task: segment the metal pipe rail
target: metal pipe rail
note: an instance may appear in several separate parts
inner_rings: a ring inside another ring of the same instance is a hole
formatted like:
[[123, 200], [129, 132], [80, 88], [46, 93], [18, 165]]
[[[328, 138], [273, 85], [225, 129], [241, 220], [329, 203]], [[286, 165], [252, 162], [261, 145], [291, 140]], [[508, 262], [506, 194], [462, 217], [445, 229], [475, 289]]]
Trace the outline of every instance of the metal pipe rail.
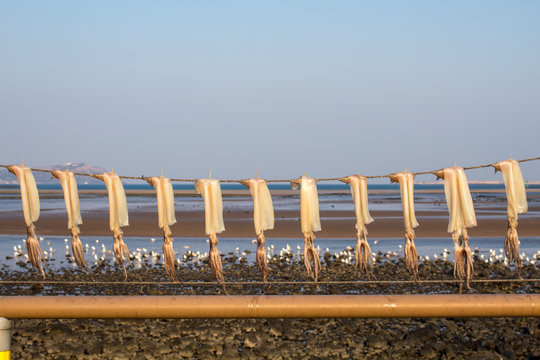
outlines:
[[267, 296], [0, 296], [0, 316], [10, 319], [27, 318], [62, 319], [150, 318], [371, 318], [436, 317], [540, 317], [540, 294], [516, 294], [448, 295], [307, 295], [293, 296], [289, 295]]

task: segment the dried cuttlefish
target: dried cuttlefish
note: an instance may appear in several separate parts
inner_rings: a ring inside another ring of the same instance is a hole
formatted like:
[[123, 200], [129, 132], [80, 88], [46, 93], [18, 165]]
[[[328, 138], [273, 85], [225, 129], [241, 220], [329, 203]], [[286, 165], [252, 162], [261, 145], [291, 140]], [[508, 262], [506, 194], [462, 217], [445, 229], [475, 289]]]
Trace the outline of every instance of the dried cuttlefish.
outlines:
[[127, 279], [127, 273], [124, 262], [126, 257], [129, 262], [129, 251], [123, 240], [123, 233], [121, 228], [129, 225], [127, 202], [124, 189], [120, 177], [113, 172], [93, 176], [103, 181], [104, 181], [108, 192], [109, 208], [109, 216], [110, 230], [113, 231], [113, 251], [117, 263], [121, 264], [125, 275], [125, 279]]
[[243, 180], [241, 183], [249, 188], [254, 204], [254, 225], [257, 238], [256, 265], [262, 276], [264, 282], [267, 282], [268, 268], [265, 246], [266, 240], [264, 234], [264, 230], [269, 230], [274, 228], [274, 213], [271, 195], [268, 189], [267, 182], [262, 179], [258, 178], [254, 179]]
[[[300, 190], [301, 214], [301, 229], [304, 236], [304, 263], [306, 267], [308, 275], [317, 281], [320, 268], [320, 260], [318, 251], [314, 246], [315, 237], [314, 232], [322, 231], [321, 230], [319, 211], [319, 205], [316, 182], [317, 180], [304, 176], [299, 179], [291, 181], [291, 185], [293, 189], [297, 189], [300, 184], [301, 188]], [[313, 267], [311, 264], [313, 261]]]
[[223, 210], [221, 189], [219, 181], [214, 179], [198, 179], [195, 184], [195, 191], [202, 196], [204, 200], [205, 212], [205, 229], [206, 233], [209, 237], [210, 246], [209, 257], [209, 262], [212, 273], [214, 277], [217, 281], [222, 283], [224, 280], [222, 265], [220, 254], [217, 248], [218, 241], [217, 234], [225, 230], [223, 219]]
[[419, 225], [416, 219], [414, 207], [414, 175], [410, 172], [407, 171], [403, 172], [395, 173], [389, 176], [392, 183], [395, 182], [399, 183], [404, 218], [405, 236], [405, 248], [404, 246], [405, 261], [409, 272], [414, 276], [415, 280], [419, 280], [418, 265], [418, 257], [416, 247], [414, 242], [415, 236], [414, 228]]
[[173, 242], [172, 233], [169, 226], [175, 224], [176, 222], [174, 206], [174, 193], [170, 179], [162, 177], [152, 177], [146, 180], [156, 189], [158, 210], [158, 219], [159, 227], [163, 229], [163, 252], [165, 268], [168, 275], [173, 281], [178, 281], [175, 274], [175, 255], [173, 247]]
[[358, 175], [352, 175], [342, 179], [342, 181], [349, 184], [350, 186], [354, 202], [356, 219], [357, 239], [355, 251], [356, 269], [365, 272], [368, 276], [372, 276], [371, 268], [372, 266], [372, 255], [370, 247], [367, 240], [368, 231], [367, 230], [366, 225], [371, 223], [375, 220], [370, 216], [368, 208], [367, 180], [365, 177]]
[[462, 167], [455, 167], [447, 168], [434, 172], [437, 177], [444, 179], [444, 189], [450, 217], [448, 228], [448, 232], [451, 233], [455, 251], [454, 256], [454, 276], [462, 280], [466, 277], [466, 285], [469, 289], [470, 280], [474, 273], [472, 254], [468, 240], [467, 228], [476, 226], [477, 224], [473, 203], [465, 173]]
[[84, 250], [79, 236], [80, 232], [78, 225], [82, 224], [77, 185], [74, 174], [68, 170], [54, 170], [51, 174], [59, 180], [63, 190], [66, 209], [68, 217], [68, 229], [71, 229], [72, 239], [72, 249], [74, 258], [78, 266], [89, 274], [91, 273], [84, 258]]
[[519, 240], [517, 231], [518, 221], [518, 214], [522, 214], [528, 212], [528, 207], [525, 186], [522, 174], [518, 162], [512, 159], [501, 161], [493, 165], [496, 171], [501, 171], [506, 190], [508, 207], [507, 205], [508, 229], [505, 238], [505, 243], [504, 245], [506, 256], [509, 262], [514, 261], [516, 269], [519, 269], [521, 262], [519, 254]]
[[40, 206], [38, 190], [34, 177], [30, 169], [22, 165], [13, 165], [8, 167], [8, 170], [12, 173], [17, 176], [20, 186], [21, 196], [24, 218], [26, 226], [27, 236], [26, 242], [28, 257], [33, 267], [39, 271], [44, 279], [45, 277], [42, 261], [43, 261], [43, 253], [35, 233], [35, 227], [33, 223], [38, 220], [40, 213]]

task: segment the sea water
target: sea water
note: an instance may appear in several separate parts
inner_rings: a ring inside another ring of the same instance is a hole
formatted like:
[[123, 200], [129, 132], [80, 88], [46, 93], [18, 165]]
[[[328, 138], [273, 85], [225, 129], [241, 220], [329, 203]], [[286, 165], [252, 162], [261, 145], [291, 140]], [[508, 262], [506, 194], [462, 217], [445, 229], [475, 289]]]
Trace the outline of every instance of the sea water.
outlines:
[[[134, 259], [134, 265], [139, 266], [147, 259], [154, 263], [162, 263], [162, 237], [125, 237], [124, 240]], [[70, 238], [61, 236], [45, 236], [39, 238], [41, 246], [50, 267], [59, 268], [66, 266], [76, 266], [66, 260], [72, 257]], [[453, 241], [449, 238], [420, 238], [415, 240], [420, 261], [443, 259], [453, 262]], [[174, 248], [178, 262], [203, 261], [208, 255], [209, 246], [207, 238], [174, 237]], [[16, 269], [18, 261], [26, 261], [26, 246], [24, 237], [13, 235], [0, 235], [0, 263], [6, 269]], [[103, 261], [113, 261], [112, 244], [112, 236], [82, 236], [81, 240], [85, 251], [85, 258], [90, 266]], [[477, 253], [481, 261], [491, 262], [504, 261], [504, 237], [474, 237], [470, 239], [471, 249]], [[321, 255], [328, 253], [352, 264], [354, 260], [355, 239], [318, 238], [315, 243]], [[266, 247], [268, 256], [288, 257], [299, 261], [303, 252], [303, 238], [296, 238], [267, 238]], [[249, 263], [255, 263], [256, 244], [254, 239], [238, 238], [225, 238], [220, 240], [218, 247], [219, 251], [226, 256], [231, 254], [241, 258], [246, 258]], [[368, 239], [374, 257], [381, 256], [383, 261], [403, 256], [404, 238], [385, 238], [383, 239]], [[540, 265], [540, 237], [521, 237], [520, 253], [524, 263]]]
[[[398, 184], [370, 184], [367, 189], [374, 192], [369, 195], [369, 208], [373, 211], [391, 211], [401, 210], [401, 203]], [[446, 203], [442, 184], [415, 184], [415, 210], [420, 211], [447, 212]], [[327, 193], [321, 192], [319, 196], [320, 210], [353, 211], [354, 207], [348, 184], [328, 184], [322, 183], [317, 185], [319, 190], [333, 190], [337, 193]], [[503, 184], [470, 184], [474, 204], [486, 210], [496, 206], [500, 208], [502, 203], [507, 202]], [[39, 184], [37, 190], [58, 190], [58, 194], [46, 194], [40, 196], [40, 204], [42, 212], [65, 213], [65, 206], [60, 184]], [[246, 196], [224, 196], [224, 210], [252, 210], [253, 203], [246, 188], [240, 184], [228, 183], [222, 183], [222, 190], [246, 190]], [[0, 185], [0, 217], [2, 212], [21, 211], [21, 202], [19, 193], [2, 193], [2, 190], [19, 190], [18, 185]], [[108, 210], [108, 202], [106, 193], [94, 195], [79, 194], [81, 211], [102, 210]], [[140, 195], [127, 195], [128, 210], [141, 209], [153, 211], [157, 208], [156, 196], [152, 193]], [[177, 211], [188, 210], [204, 210], [202, 198], [194, 193], [190, 196], [175, 196], [175, 207]], [[292, 192], [290, 195], [273, 196], [274, 209], [279, 210], [299, 210], [300, 198]], [[145, 184], [125, 184], [125, 190], [152, 190], [152, 186]], [[90, 185], [80, 184], [78, 190], [106, 190], [105, 185]], [[269, 183], [270, 190], [288, 190], [291, 186], [281, 183]], [[172, 184], [175, 190], [194, 190], [194, 184]], [[529, 204], [540, 201], [540, 196], [529, 197]], [[498, 211], [492, 215], [505, 216], [505, 212]], [[482, 192], [482, 190], [500, 190], [500, 192]], [[528, 213], [528, 215], [535, 215], [540, 217], [540, 213]], [[540, 185], [531, 185], [530, 188], [540, 188]], [[424, 190], [431, 190], [434, 192], [421, 192]]]

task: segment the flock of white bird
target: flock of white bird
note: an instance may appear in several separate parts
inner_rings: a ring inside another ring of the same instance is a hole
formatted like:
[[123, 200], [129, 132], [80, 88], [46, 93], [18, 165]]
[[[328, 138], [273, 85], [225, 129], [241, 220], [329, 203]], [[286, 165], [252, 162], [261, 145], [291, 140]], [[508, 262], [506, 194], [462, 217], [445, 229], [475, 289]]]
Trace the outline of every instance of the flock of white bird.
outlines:
[[[114, 260], [114, 256], [112, 248], [107, 248], [105, 244], [96, 239], [94, 245], [85, 244], [84, 248], [87, 257], [90, 256], [91, 261], [96, 265], [104, 261]], [[303, 249], [298, 245], [295, 250], [288, 244], [283, 248], [278, 251], [272, 244], [267, 247], [267, 257], [269, 261], [276, 256], [281, 261], [287, 261], [291, 262], [301, 260], [303, 253]], [[151, 262], [155, 264], [163, 261], [162, 254], [158, 252], [144, 248], [137, 248], [130, 253], [132, 263], [135, 268], [139, 268], [146, 262]], [[208, 252], [192, 251], [188, 245], [184, 245], [185, 254], [175, 260], [177, 264], [192, 262], [201, 264], [208, 256]], [[501, 262], [508, 266], [508, 260], [505, 256], [503, 248], [497, 249], [489, 249], [489, 255], [480, 254], [478, 258], [486, 263]], [[351, 247], [347, 247], [342, 251], [331, 254], [337, 260], [347, 264], [354, 264], [354, 249]], [[434, 261], [439, 259], [447, 260], [451, 252], [445, 248], [442, 253], [431, 256], [419, 256], [419, 261]], [[540, 249], [530, 257], [523, 252], [519, 255], [524, 264], [530, 264], [534, 265], [540, 261]], [[20, 244], [13, 247], [14, 252], [12, 257], [16, 258], [25, 257], [28, 261], [28, 254], [22, 249], [27, 239], [22, 239]], [[49, 260], [54, 259], [56, 251], [52, 246], [50, 241], [46, 241], [47, 247], [43, 247], [44, 260]], [[65, 256], [70, 260], [73, 267], [77, 267], [69, 244], [69, 240], [64, 238], [65, 248]], [[390, 251], [381, 255], [385, 258], [389, 260], [402, 255], [403, 251], [402, 245], [399, 245], [399, 251]], [[240, 258], [247, 258], [250, 251], [242, 251], [240, 247], [236, 247], [234, 253]], [[376, 261], [377, 253], [373, 252], [372, 257], [373, 261]], [[38, 239], [43, 243], [45, 240], [44, 236]], [[317, 251], [321, 254], [321, 248], [317, 245]], [[324, 253], [330, 253], [330, 249], [326, 248]], [[150, 238], [151, 242], [155, 242], [156, 238]], [[256, 242], [255, 238], [252, 243]]]

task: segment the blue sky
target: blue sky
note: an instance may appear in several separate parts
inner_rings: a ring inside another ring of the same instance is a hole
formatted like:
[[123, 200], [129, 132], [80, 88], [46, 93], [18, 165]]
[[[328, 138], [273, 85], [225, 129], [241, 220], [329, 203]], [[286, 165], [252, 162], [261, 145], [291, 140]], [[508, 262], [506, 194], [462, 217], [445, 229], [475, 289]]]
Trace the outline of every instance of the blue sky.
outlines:
[[[24, 162], [34, 167], [69, 162], [86, 162], [128, 175], [157, 175], [163, 167], [166, 177], [206, 177], [210, 169], [216, 178], [243, 178], [256, 176], [258, 169], [265, 178], [291, 178], [307, 173], [314, 177], [332, 177], [358, 173], [372, 175], [404, 170], [425, 171], [455, 164], [466, 166], [513, 158], [540, 156], [540, 2], [459, 1], [447, 2], [421, 1], [294, 1], [290, 2], [74, 1], [8, 1], [0, 3], [0, 118], [2, 122], [1, 164]], [[540, 161], [523, 164], [524, 176], [531, 180], [540, 180]], [[469, 179], [501, 180], [489, 170], [469, 171]], [[434, 177], [422, 176], [417, 181], [433, 181]]]

